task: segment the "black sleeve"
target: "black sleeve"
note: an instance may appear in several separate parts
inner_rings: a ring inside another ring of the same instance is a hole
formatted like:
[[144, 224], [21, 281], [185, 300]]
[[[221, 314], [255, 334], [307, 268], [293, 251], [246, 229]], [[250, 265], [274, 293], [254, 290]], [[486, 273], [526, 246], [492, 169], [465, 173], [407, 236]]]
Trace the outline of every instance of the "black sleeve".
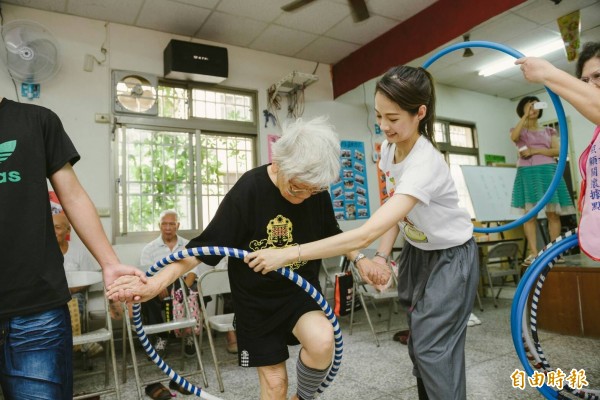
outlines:
[[[243, 239], [245, 235], [244, 227], [248, 226], [245, 217], [240, 211], [236, 199], [239, 198], [235, 185], [228, 193], [220, 204], [214, 217], [204, 231], [198, 236], [190, 241], [185, 248], [189, 248], [207, 246], [217, 246], [233, 248], [241, 248], [241, 246], [246, 246]], [[219, 262], [222, 256], [202, 256], [198, 259], [207, 264], [213, 266]], [[244, 247], [243, 250], [248, 250]]]
[[46, 157], [46, 166], [47, 176], [49, 177], [62, 168], [67, 163], [73, 165], [81, 158], [71, 140], [65, 131], [59, 117], [52, 111], [46, 109], [47, 113], [43, 117], [41, 121], [44, 138]]

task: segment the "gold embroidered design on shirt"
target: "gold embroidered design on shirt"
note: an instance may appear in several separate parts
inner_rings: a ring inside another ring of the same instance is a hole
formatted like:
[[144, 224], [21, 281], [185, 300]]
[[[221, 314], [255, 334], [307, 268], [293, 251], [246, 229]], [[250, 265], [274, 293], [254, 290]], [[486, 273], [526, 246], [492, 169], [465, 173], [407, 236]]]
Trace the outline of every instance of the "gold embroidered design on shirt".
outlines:
[[[279, 214], [274, 219], [270, 220], [266, 227], [267, 235], [267, 239], [255, 240], [250, 242], [249, 247], [254, 251], [267, 248], [282, 248], [295, 246], [298, 244], [293, 242], [293, 225], [291, 220]], [[286, 267], [293, 271], [308, 263], [305, 261], [296, 261], [285, 266]]]

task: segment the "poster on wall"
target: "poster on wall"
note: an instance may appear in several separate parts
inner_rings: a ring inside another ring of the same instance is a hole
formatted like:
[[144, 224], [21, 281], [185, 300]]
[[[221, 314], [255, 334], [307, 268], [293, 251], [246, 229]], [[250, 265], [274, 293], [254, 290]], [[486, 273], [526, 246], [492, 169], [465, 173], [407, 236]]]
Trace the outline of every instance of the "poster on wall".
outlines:
[[345, 220], [368, 219], [370, 214], [366, 168], [364, 143], [356, 141], [341, 141], [341, 162], [340, 179], [330, 186], [330, 193], [332, 200], [335, 215], [337, 220]]
[[[386, 180], [384, 172], [379, 168], [379, 162], [377, 162], [377, 170], [378, 184], [380, 203], [381, 205], [385, 203], [389, 197], [386, 186]], [[377, 142], [375, 144], [375, 151], [377, 156], [376, 159], [380, 161], [381, 151], [381, 143]]]
[[272, 134], [268, 134], [270, 135], [267, 135], [268, 157], [268, 162], [271, 163], [272, 161], [272, 146], [280, 137], [280, 136]]

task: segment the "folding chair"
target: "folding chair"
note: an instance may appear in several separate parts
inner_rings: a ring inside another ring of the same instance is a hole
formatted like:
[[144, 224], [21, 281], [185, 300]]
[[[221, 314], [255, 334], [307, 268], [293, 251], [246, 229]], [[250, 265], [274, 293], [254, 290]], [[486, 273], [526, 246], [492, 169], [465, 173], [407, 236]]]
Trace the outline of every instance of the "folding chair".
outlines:
[[211, 331], [223, 332], [234, 331], [235, 329], [233, 325], [234, 317], [233, 313], [208, 316], [204, 296], [210, 296], [215, 298], [219, 295], [226, 294], [231, 292], [227, 269], [214, 269], [204, 273], [199, 277], [198, 284], [198, 293], [202, 311], [203, 325], [206, 329], [220, 391], [224, 393], [224, 387], [214, 343]]
[[328, 289], [334, 290], [335, 286], [335, 276], [338, 274], [343, 272], [344, 266], [344, 262], [345, 258], [342, 256], [333, 256], [335, 257], [326, 258], [321, 260], [321, 264], [323, 271], [325, 275], [325, 284], [323, 288], [323, 295], [327, 298]]
[[[73, 397], [73, 400], [80, 399], [84, 399], [100, 395], [109, 394], [115, 394], [117, 400], [121, 398], [120, 390], [118, 380], [118, 376], [114, 342], [113, 335], [112, 320], [109, 311], [108, 303], [106, 297], [102, 295], [104, 307], [102, 311], [102, 317], [105, 321], [104, 327], [88, 332], [83, 333], [73, 337], [73, 347], [91, 343], [109, 343], [110, 351], [105, 348], [105, 369], [104, 367], [105, 382], [104, 389], [99, 390], [92, 392], [87, 392]], [[85, 377], [102, 373], [102, 371], [93, 371], [75, 375], [74, 378]], [[112, 368], [114, 383], [114, 387], [109, 387], [109, 371], [112, 362]], [[93, 312], [86, 312], [85, 319], [84, 324], [87, 328], [87, 318], [93, 318]], [[75, 312], [77, 315], [77, 321], [79, 318], [77, 308], [75, 305]], [[85, 295], [87, 304], [88, 296], [87, 289]]]
[[[164, 381], [166, 376], [156, 379], [142, 381], [139, 371], [139, 366], [135, 350], [133, 335], [136, 327], [132, 326], [128, 311], [124, 309], [123, 356], [123, 382], [126, 382], [127, 364], [127, 346], [125, 338], [126, 333], [131, 351], [132, 364], [134, 372], [139, 399], [145, 398], [143, 387], [149, 384]], [[191, 315], [188, 303], [188, 296], [185, 290], [183, 290], [183, 300], [185, 311], [185, 318], [180, 320], [167, 322], [158, 324], [151, 324], [143, 326], [145, 333], [149, 336], [158, 333], [171, 331], [177, 329], [194, 328], [196, 325], [196, 319]], [[179, 375], [183, 377], [188, 377], [201, 372], [203, 379], [204, 387], [208, 387], [208, 382], [202, 362], [200, 354], [201, 347], [199, 343], [197, 335], [192, 334], [196, 355], [198, 368], [192, 371], [184, 372], [185, 362], [184, 349], [186, 337], [181, 337], [181, 361]], [[183, 288], [185, 284], [179, 277], [179, 283]]]
[[[497, 300], [502, 289], [502, 286], [498, 287], [498, 292], [494, 297], [494, 289], [493, 282], [494, 278], [501, 278], [503, 286], [507, 276], [513, 276], [514, 282], [517, 286], [520, 278], [519, 251], [519, 245], [515, 242], [507, 242], [498, 244], [490, 248], [484, 262], [481, 265], [483, 275], [487, 277], [488, 284], [490, 288], [495, 307], [497, 307]], [[508, 264], [508, 268], [502, 266]]]
[[[398, 298], [397, 289], [397, 278], [394, 273], [391, 274], [393, 283], [391, 287], [381, 292], [365, 282], [360, 275], [357, 267], [351, 262], [349, 262], [349, 267], [354, 279], [354, 288], [352, 296], [352, 302], [349, 333], [351, 336], [354, 319], [354, 307], [356, 294], [357, 295], [365, 313], [366, 318], [375, 339], [378, 348], [380, 343], [373, 325], [367, 305], [366, 300], [370, 300], [375, 310], [381, 316], [377, 309], [375, 302], [381, 300], [386, 300], [389, 304], [389, 312], [387, 324], [387, 330], [391, 330], [391, 321], [396, 299]], [[371, 259], [374, 255], [374, 250], [366, 249], [361, 252]]]

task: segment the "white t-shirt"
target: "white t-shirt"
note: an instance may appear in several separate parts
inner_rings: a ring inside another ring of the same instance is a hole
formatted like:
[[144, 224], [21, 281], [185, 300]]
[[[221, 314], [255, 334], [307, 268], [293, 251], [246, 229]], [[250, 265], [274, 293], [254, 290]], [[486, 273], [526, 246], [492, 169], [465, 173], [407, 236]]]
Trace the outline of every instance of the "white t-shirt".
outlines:
[[73, 242], [70, 242], [67, 252], [64, 255], [64, 267], [65, 271], [101, 271], [100, 267], [96, 261], [92, 257], [90, 253], [82, 246]]
[[[141, 253], [140, 260], [140, 264], [144, 271], [158, 261], [172, 254], [181, 250], [186, 250], [186, 246], [189, 240], [178, 235], [177, 238], [177, 245], [171, 250], [165, 243], [160, 234], [158, 237], [144, 247]], [[193, 272], [198, 276], [206, 270], [201, 262], [195, 269], [189, 272]]]
[[378, 166], [386, 175], [386, 188], [390, 196], [397, 194], [410, 195], [420, 200], [408, 214], [404, 221], [399, 223], [400, 230], [411, 244], [423, 250], [440, 250], [463, 244], [473, 236], [473, 226], [468, 210], [458, 207], [458, 196], [449, 168], [442, 155], [425, 137], [421, 136], [417, 141], [407, 157], [400, 163], [394, 163], [394, 156], [396, 145], [384, 141], [381, 148], [381, 158]]

